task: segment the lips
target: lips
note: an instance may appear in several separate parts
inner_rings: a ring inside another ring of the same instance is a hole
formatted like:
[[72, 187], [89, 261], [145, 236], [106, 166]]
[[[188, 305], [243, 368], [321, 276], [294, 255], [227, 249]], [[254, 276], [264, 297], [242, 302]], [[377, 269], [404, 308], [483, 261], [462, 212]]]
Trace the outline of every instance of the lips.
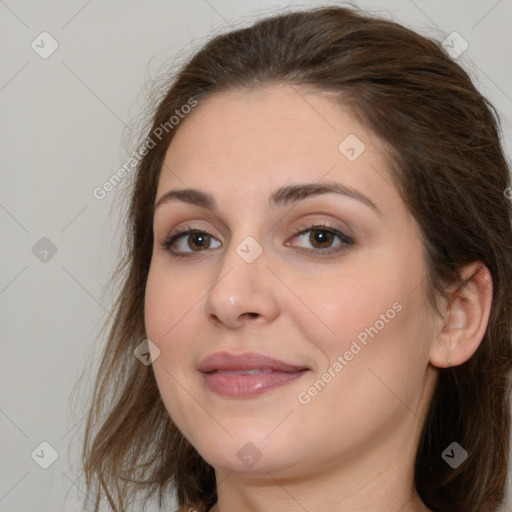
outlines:
[[291, 364], [254, 352], [250, 352], [239, 354], [234, 354], [226, 352], [218, 352], [206, 357], [200, 364], [198, 370], [204, 373], [210, 373], [215, 371], [234, 372], [241, 372], [251, 370], [259, 370], [266, 374], [270, 371], [293, 373], [304, 370], [309, 370], [308, 366]]
[[202, 373], [204, 381], [208, 389], [216, 394], [231, 398], [244, 399], [256, 396], [273, 390], [302, 377], [309, 372], [309, 368], [305, 366], [292, 364], [257, 353], [232, 354], [227, 352], [219, 352], [206, 357], [200, 364], [198, 369]]

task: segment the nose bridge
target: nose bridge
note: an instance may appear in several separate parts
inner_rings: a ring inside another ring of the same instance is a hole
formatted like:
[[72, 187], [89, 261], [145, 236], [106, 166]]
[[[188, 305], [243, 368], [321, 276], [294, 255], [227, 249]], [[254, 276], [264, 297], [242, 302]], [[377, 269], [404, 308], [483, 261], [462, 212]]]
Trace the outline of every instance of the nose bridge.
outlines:
[[265, 242], [262, 238], [264, 237], [261, 223], [262, 213], [256, 210], [261, 205], [252, 203], [249, 198], [245, 206], [244, 211], [239, 211], [233, 210], [232, 215], [234, 222], [228, 248], [226, 246], [222, 255], [222, 275], [228, 270], [233, 267], [233, 272], [237, 269], [249, 275], [257, 268], [258, 272], [262, 271], [264, 267], [260, 269], [262, 261], [265, 260], [264, 248]]
[[267, 281], [273, 277], [266, 266], [266, 254], [262, 243], [252, 235], [247, 235], [247, 229], [243, 232], [234, 233], [229, 245], [223, 252], [219, 262], [219, 267], [205, 301], [205, 314], [210, 317], [213, 315], [224, 323], [235, 325], [242, 314], [249, 313], [253, 316], [265, 316], [269, 318], [274, 316], [276, 303], [273, 293], [274, 287]]
[[228, 248], [224, 250], [219, 266], [218, 279], [225, 284], [229, 283], [230, 288], [234, 292], [241, 293], [237, 290], [238, 286], [252, 289], [257, 282], [262, 283], [268, 271], [265, 266], [265, 258], [263, 245], [252, 235], [240, 236], [235, 235], [231, 240]]

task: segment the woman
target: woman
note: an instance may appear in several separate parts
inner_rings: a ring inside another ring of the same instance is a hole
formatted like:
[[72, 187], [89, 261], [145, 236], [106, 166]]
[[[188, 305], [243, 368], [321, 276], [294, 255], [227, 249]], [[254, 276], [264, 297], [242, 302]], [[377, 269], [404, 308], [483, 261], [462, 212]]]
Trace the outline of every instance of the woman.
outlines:
[[157, 107], [148, 137], [143, 142], [130, 205], [125, 279], [99, 373], [84, 444], [84, 465], [89, 490], [98, 504], [104, 495], [114, 510], [127, 511], [138, 491], [164, 499], [174, 491], [182, 511], [346, 510], [483, 512], [496, 509], [503, 502], [509, 448], [512, 282], [511, 206], [505, 194], [510, 184], [494, 108], [475, 88], [465, 71], [437, 44], [399, 25], [346, 8], [330, 7], [272, 17], [211, 40], [184, 66]]

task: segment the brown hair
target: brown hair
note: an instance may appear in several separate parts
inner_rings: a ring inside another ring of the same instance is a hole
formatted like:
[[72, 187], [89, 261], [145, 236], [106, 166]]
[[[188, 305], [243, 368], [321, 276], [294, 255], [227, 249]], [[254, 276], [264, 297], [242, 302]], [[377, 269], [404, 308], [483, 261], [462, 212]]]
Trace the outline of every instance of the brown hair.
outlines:
[[[510, 440], [509, 379], [512, 365], [511, 324], [512, 300], [512, 261], [511, 204], [504, 195], [509, 183], [508, 167], [500, 144], [499, 119], [494, 107], [477, 90], [466, 72], [444, 51], [441, 45], [396, 23], [368, 15], [351, 8], [328, 7], [270, 16], [246, 28], [215, 36], [192, 57], [170, 83], [153, 116], [151, 134], [192, 98], [198, 100], [229, 89], [286, 83], [336, 93], [341, 104], [351, 109], [387, 146], [396, 187], [420, 227], [429, 271], [427, 278], [430, 302], [435, 311], [445, 283], [463, 282], [457, 270], [469, 262], [482, 261], [490, 271], [493, 281], [493, 301], [487, 329], [479, 349], [464, 365], [439, 371], [439, 377], [424, 424], [416, 456], [415, 486], [426, 506], [439, 512], [486, 512], [497, 509], [504, 497]], [[166, 491], [175, 491], [180, 505], [195, 502], [207, 509], [216, 502], [215, 471], [186, 440], [173, 423], [162, 402], [151, 366], [142, 365], [133, 354], [134, 348], [146, 338], [144, 322], [144, 293], [153, 247], [153, 208], [164, 155], [179, 126], [167, 131], [161, 141], [141, 159], [136, 172], [127, 221], [127, 253], [116, 274], [123, 279], [86, 426], [83, 454], [87, 488], [95, 497], [95, 511], [104, 493], [115, 511], [124, 511], [140, 491], [148, 498], [158, 492], [160, 506]], [[455, 440], [470, 454], [468, 460], [453, 470], [440, 455]]]

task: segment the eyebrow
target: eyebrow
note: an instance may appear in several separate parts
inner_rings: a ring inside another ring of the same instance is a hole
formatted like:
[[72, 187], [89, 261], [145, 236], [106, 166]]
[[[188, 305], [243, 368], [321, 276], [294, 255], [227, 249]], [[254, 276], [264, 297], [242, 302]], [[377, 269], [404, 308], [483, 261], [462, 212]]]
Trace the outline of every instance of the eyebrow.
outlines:
[[[330, 182], [319, 182], [292, 184], [281, 187], [272, 193], [268, 202], [270, 208], [275, 208], [293, 204], [308, 198], [324, 194], [332, 193], [350, 197], [359, 201], [375, 211], [379, 216], [383, 214], [372, 200], [357, 190], [341, 183], [329, 181]], [[197, 189], [189, 188], [187, 189], [174, 189], [169, 191], [162, 195], [155, 205], [155, 210], [164, 204], [174, 201], [179, 201], [208, 209], [216, 212], [218, 208], [215, 198], [209, 193]]]

